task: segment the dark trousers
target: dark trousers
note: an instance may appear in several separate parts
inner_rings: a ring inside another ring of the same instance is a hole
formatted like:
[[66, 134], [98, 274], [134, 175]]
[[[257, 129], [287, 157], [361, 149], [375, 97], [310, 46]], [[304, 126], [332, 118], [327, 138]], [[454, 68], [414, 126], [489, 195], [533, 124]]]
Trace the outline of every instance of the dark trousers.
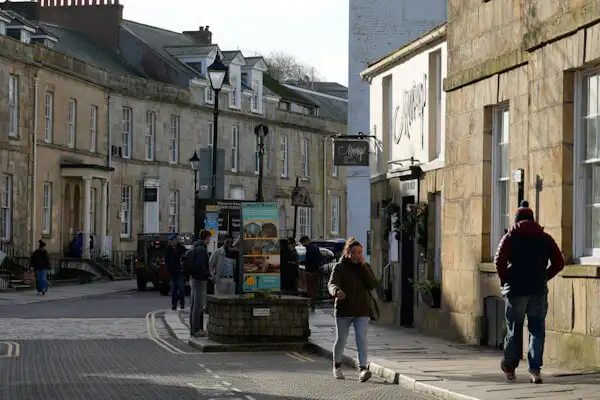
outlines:
[[171, 278], [171, 288], [172, 308], [176, 308], [179, 302], [181, 308], [185, 308], [185, 279], [182, 275]]
[[311, 308], [314, 309], [316, 304], [317, 291], [318, 273], [310, 272], [306, 272], [306, 285]]
[[528, 360], [530, 372], [539, 372], [543, 364], [543, 355], [545, 340], [545, 323], [548, 307], [547, 294], [539, 296], [529, 296], [509, 297], [505, 298], [505, 315], [507, 332], [504, 343], [504, 364], [511, 369], [516, 369], [523, 354], [523, 333], [525, 316], [527, 317], [529, 334]]

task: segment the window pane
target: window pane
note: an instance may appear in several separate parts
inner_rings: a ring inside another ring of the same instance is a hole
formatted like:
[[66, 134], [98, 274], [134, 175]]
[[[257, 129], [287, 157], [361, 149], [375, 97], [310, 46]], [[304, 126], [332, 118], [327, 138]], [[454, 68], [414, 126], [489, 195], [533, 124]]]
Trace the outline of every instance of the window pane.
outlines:
[[500, 223], [498, 228], [501, 235], [503, 235], [508, 227], [508, 222], [506, 216], [508, 214], [508, 206], [509, 208], [508, 199], [508, 185], [509, 181], [498, 181], [499, 194], [498, 192], [499, 198], [499, 205]]
[[588, 78], [587, 93], [587, 106], [586, 115], [597, 115], [599, 111], [598, 108], [598, 75], [593, 75]]
[[501, 135], [500, 139], [502, 143], [508, 143], [509, 141], [509, 133], [510, 125], [509, 116], [509, 112], [508, 110], [504, 110], [503, 112], [502, 110], [502, 118]]
[[507, 143], [505, 144], [499, 145], [499, 156], [500, 160], [499, 161], [500, 165], [499, 178], [504, 178], [509, 177], [509, 144]]
[[588, 226], [589, 224], [588, 231], [589, 235], [587, 235], [588, 241], [587, 248], [600, 248], [600, 207], [587, 207], [588, 212], [588, 216], [587, 221], [589, 221]]

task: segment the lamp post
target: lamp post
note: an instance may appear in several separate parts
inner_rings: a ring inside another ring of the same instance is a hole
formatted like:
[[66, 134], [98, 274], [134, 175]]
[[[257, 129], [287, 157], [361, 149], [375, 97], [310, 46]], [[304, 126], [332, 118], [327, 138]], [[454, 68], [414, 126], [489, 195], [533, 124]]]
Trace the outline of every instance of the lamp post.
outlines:
[[264, 140], [268, 133], [268, 128], [265, 124], [260, 124], [255, 127], [254, 133], [257, 137], [258, 141], [258, 147], [256, 156], [258, 160], [259, 168], [258, 183], [258, 187], [256, 197], [256, 201], [260, 202], [264, 202], [263, 195], [263, 191], [264, 157], [265, 150], [264, 147]]
[[212, 177], [211, 190], [211, 199], [216, 202], [216, 182], [217, 164], [218, 132], [219, 99], [219, 93], [222, 88], [225, 79], [228, 71], [228, 69], [222, 62], [218, 51], [214, 61], [208, 68], [207, 67], [209, 80], [211, 87], [214, 92], [213, 126], [212, 157], [212, 168], [211, 173]]
[[200, 160], [196, 151], [194, 153], [189, 160], [192, 169], [194, 173], [194, 211], [193, 215], [194, 221], [194, 235], [196, 238], [199, 234], [199, 224], [197, 212], [198, 206], [197, 207], [198, 197], [198, 174], [197, 176], [199, 165]]

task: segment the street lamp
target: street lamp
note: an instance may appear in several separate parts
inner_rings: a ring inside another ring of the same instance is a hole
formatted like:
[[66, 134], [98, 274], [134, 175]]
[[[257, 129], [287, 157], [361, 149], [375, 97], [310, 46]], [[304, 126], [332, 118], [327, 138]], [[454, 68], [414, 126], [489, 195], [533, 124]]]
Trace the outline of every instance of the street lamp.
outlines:
[[264, 140], [268, 133], [268, 128], [265, 124], [260, 124], [255, 127], [254, 132], [258, 139], [258, 147], [256, 156], [258, 159], [259, 165], [258, 188], [256, 197], [256, 201], [260, 202], [264, 201], [263, 198], [263, 165], [265, 149], [264, 148]]
[[217, 154], [218, 126], [219, 104], [219, 93], [222, 88], [225, 79], [228, 71], [228, 68], [222, 62], [218, 51], [214, 61], [211, 65], [207, 67], [209, 80], [211, 87], [214, 92], [213, 129], [212, 154], [212, 176], [211, 199], [216, 202], [216, 188]]
[[199, 162], [200, 160], [196, 151], [195, 150], [193, 156], [189, 160], [192, 169], [194, 173], [194, 203], [193, 201], [194, 207], [194, 236], [197, 237], [199, 233], [199, 224], [197, 212], [198, 207], [197, 203], [198, 199], [198, 176]]

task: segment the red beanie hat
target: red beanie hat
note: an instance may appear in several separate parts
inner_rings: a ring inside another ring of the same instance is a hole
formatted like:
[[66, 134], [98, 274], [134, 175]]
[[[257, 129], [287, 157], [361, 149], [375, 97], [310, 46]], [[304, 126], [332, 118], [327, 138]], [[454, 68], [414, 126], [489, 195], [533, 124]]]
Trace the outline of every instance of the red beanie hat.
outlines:
[[520, 221], [527, 220], [534, 220], [534, 216], [533, 212], [531, 208], [529, 208], [529, 204], [527, 200], [522, 200], [520, 206], [517, 210], [515, 218], [515, 223]]

